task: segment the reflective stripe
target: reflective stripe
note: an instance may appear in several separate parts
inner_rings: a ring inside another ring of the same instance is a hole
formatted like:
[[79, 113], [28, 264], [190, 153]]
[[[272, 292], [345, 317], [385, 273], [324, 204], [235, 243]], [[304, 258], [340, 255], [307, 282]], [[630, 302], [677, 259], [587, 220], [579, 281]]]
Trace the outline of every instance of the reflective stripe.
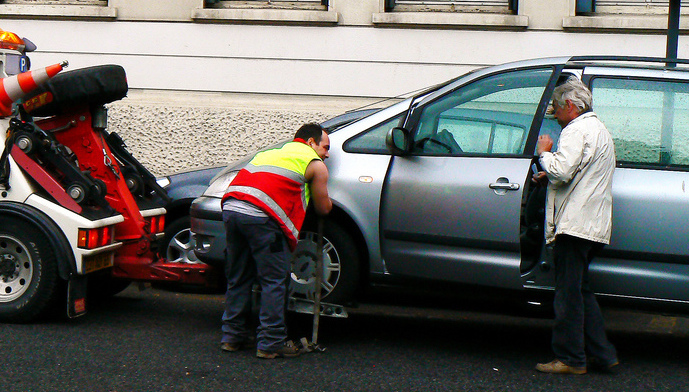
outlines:
[[233, 198], [245, 201], [255, 205], [279, 223], [290, 244], [290, 248], [294, 250], [298, 240], [298, 235], [305, 218], [311, 191], [306, 181], [305, 171], [312, 160], [321, 160], [317, 153], [308, 145], [296, 142], [289, 142], [281, 148], [260, 152], [236, 175], [222, 199], [224, 201], [229, 198]]
[[307, 182], [305, 176], [300, 173], [292, 171], [292, 170], [276, 166], [264, 165], [258, 166], [250, 162], [243, 168], [252, 173], [267, 172], [285, 177], [297, 182], [303, 183]]
[[228, 193], [233, 192], [240, 192], [255, 197], [263, 202], [277, 215], [284, 224], [288, 230], [290, 230], [295, 240], [298, 238], [299, 232], [290, 218], [278, 204], [269, 196], [264, 192], [256, 188], [247, 186], [230, 186], [228, 189]]
[[[302, 143], [296, 142], [290, 142], [277, 149], [268, 150], [257, 154], [244, 168], [244, 169], [253, 174], [260, 173], [269, 173], [279, 175], [299, 183], [303, 184], [300, 189], [301, 193], [301, 200], [305, 211], [310, 198], [310, 190], [306, 185], [305, 169], [313, 159], [321, 159], [312, 148]], [[285, 157], [294, 154], [293, 158], [285, 160]], [[296, 160], [297, 154], [301, 156]]]

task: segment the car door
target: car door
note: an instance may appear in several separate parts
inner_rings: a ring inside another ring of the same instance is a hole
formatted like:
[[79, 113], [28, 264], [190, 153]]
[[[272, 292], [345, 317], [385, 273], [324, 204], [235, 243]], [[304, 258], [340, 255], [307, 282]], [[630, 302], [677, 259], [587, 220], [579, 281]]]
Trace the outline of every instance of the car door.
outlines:
[[611, 242], [591, 266], [592, 282], [597, 293], [626, 297], [654, 298], [669, 301], [689, 301], [689, 253], [687, 227], [689, 215], [689, 81], [686, 74], [678, 72], [631, 70], [611, 72], [602, 67], [585, 69], [585, 79], [589, 81], [593, 95], [594, 109], [611, 133], [615, 144], [617, 163], [613, 181], [613, 225]]
[[488, 75], [417, 103], [405, 125], [410, 134], [411, 145], [408, 154], [392, 158], [384, 186], [381, 209], [381, 244], [386, 267], [391, 274], [510, 288], [521, 288], [520, 273], [520, 215], [525, 185], [529, 178], [536, 135], [530, 129], [538, 129], [539, 124], [531, 125], [536, 114], [544, 112], [548, 99], [543, 96], [554, 83], [554, 69], [547, 67], [515, 70]]

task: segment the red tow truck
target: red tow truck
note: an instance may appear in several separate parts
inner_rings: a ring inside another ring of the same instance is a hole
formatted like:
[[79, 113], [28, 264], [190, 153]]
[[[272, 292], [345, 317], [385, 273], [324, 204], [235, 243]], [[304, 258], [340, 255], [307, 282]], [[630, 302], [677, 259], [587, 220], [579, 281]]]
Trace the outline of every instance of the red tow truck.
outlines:
[[116, 133], [107, 131], [107, 104], [126, 97], [128, 87], [124, 69], [116, 65], [104, 65], [58, 73], [66, 63], [29, 71], [27, 52], [36, 48], [31, 42], [10, 32], [0, 31], [1, 88], [0, 95], [0, 244], [0, 322], [28, 322], [48, 314], [61, 313], [73, 317], [85, 314], [90, 297], [116, 294], [133, 281], [146, 282], [162, 281], [189, 284], [208, 285], [215, 281], [211, 267], [204, 264], [169, 263], [159, 256], [157, 244], [163, 235], [165, 210], [158, 200], [167, 198], [165, 191], [156, 184], [154, 176], [128, 152], [123, 141]]

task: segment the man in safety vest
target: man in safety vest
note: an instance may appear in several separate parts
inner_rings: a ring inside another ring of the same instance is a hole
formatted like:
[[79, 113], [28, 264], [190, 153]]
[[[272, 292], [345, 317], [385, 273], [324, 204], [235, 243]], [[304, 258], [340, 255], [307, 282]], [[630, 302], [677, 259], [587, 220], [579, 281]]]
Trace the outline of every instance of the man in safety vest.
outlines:
[[319, 124], [305, 124], [296, 132], [294, 140], [279, 148], [264, 151], [257, 154], [233, 179], [222, 200], [223, 216], [227, 238], [226, 261], [227, 292], [223, 317], [221, 350], [233, 352], [245, 347], [248, 340], [247, 320], [250, 313], [252, 284], [257, 281], [261, 289], [261, 300], [257, 333], [257, 357], [268, 359], [279, 357], [293, 357], [299, 355], [299, 349], [287, 343], [285, 319], [285, 309], [292, 251], [295, 249], [310, 198], [316, 212], [321, 215], [327, 215], [333, 207], [327, 191], [328, 170], [323, 161], [327, 157], [330, 144], [328, 135]]

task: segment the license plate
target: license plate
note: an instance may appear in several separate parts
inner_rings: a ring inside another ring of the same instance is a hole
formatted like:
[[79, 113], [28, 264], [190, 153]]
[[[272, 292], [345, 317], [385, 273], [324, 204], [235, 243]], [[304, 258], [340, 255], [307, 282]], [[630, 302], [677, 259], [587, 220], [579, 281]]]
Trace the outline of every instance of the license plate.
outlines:
[[27, 55], [6, 54], [6, 59], [5, 70], [8, 75], [14, 75], [28, 71], [30, 68], [30, 61]]
[[83, 273], [86, 274], [102, 269], [114, 266], [114, 253], [109, 252], [107, 253], [103, 253], [96, 255], [92, 256], [84, 257], [83, 262]]

